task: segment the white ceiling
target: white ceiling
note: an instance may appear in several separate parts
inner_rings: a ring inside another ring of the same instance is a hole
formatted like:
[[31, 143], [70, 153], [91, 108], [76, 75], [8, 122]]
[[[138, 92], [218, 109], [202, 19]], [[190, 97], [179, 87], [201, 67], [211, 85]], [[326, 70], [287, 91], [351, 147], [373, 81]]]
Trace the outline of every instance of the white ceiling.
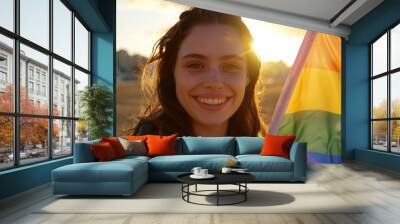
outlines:
[[[315, 31], [329, 33], [345, 37], [349, 35], [351, 31], [350, 26], [374, 8], [380, 4], [384, 0], [169, 0], [171, 1], [193, 6], [232, 14], [261, 20], [274, 23]], [[347, 6], [348, 5], [347, 9], [341, 10]]]
[[258, 7], [272, 9], [279, 11], [305, 16], [312, 17], [320, 19], [329, 20], [347, 4], [352, 0], [252, 0], [248, 1], [238, 0], [227, 0], [227, 1], [239, 3], [246, 4]]

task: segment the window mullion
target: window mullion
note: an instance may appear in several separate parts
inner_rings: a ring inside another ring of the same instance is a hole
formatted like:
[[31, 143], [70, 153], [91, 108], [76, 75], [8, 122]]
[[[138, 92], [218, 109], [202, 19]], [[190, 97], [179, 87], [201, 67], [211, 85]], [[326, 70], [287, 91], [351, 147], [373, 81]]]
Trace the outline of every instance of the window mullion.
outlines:
[[[52, 120], [53, 112], [53, 96], [52, 92], [53, 86], [53, 59], [52, 55], [49, 55], [49, 62], [48, 81], [49, 85], [48, 86], [48, 99], [49, 108], [48, 112], [50, 117], [48, 120], [48, 145], [49, 159], [53, 159], [53, 137], [52, 139], [53, 131], [53, 118]], [[49, 0], [49, 48], [50, 52], [53, 52], [53, 0]]]
[[[14, 69], [13, 67], [14, 73], [14, 110], [15, 114], [19, 114], [20, 110], [20, 104], [19, 106], [20, 96], [20, 46], [19, 39], [15, 37], [14, 42]], [[20, 166], [20, 155], [19, 151], [20, 147], [19, 148], [20, 142], [20, 118], [14, 115], [14, 133], [13, 137], [14, 141], [14, 166]], [[14, 29], [16, 34], [19, 35], [20, 31], [20, 0], [14, 0]]]
[[[71, 46], [72, 46], [71, 51], [71, 57], [73, 66], [71, 68], [71, 88], [72, 94], [71, 99], [72, 97], [71, 108], [71, 117], [75, 118], [75, 19], [74, 21], [75, 16], [75, 12], [73, 10], [72, 12], [71, 19], [72, 27], [71, 31], [72, 29], [71, 36], [72, 34], [71, 43], [72, 41]], [[75, 136], [75, 132], [76, 120], [73, 120], [71, 126], [72, 126], [71, 135], [71, 145], [72, 155], [74, 154]]]
[[372, 77], [373, 67], [373, 59], [372, 61], [373, 55], [373, 50], [372, 43], [369, 47], [370, 51], [369, 60], [370, 64], [369, 69], [370, 69], [369, 74], [369, 83], [370, 87], [369, 96], [369, 110], [370, 124], [369, 122], [370, 139], [369, 143], [370, 147], [368, 148], [373, 149], [373, 143], [374, 139], [373, 132], [373, 120], [372, 122], [373, 116], [373, 97], [372, 99], [373, 93], [373, 81]]
[[[387, 75], [387, 90], [388, 90], [387, 94], [388, 104], [387, 103], [388, 111], [388, 118], [390, 118], [392, 117], [391, 106], [391, 75], [389, 72]], [[390, 69], [390, 30], [388, 30], [387, 35], [387, 71], [391, 70]], [[391, 152], [391, 144], [392, 146], [391, 133], [392, 122], [391, 120], [387, 122], [388, 128], [387, 127], [388, 142], [389, 140], [388, 147], [388, 152]]]

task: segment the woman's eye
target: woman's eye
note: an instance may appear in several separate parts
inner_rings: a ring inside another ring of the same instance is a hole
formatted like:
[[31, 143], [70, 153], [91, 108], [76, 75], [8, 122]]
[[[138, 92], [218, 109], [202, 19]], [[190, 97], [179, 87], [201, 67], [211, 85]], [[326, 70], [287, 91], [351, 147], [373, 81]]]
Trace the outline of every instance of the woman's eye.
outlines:
[[223, 71], [226, 72], [231, 73], [241, 71], [242, 67], [240, 65], [234, 64], [230, 64], [230, 63], [228, 64], [224, 64], [222, 67]]
[[197, 63], [192, 63], [188, 64], [185, 66], [191, 70], [199, 70], [204, 69], [205, 66], [203, 64]]

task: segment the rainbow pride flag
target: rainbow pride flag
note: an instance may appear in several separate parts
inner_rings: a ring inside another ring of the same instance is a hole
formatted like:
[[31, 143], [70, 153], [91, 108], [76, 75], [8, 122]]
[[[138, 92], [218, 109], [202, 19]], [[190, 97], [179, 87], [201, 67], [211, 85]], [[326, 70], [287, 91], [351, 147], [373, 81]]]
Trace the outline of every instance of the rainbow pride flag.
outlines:
[[269, 131], [270, 134], [285, 135], [295, 135], [297, 141], [307, 142], [308, 154], [308, 163], [339, 163], [342, 161], [341, 150], [341, 42], [340, 38], [336, 36], [308, 31], [305, 36], [301, 47], [287, 79], [275, 110]]

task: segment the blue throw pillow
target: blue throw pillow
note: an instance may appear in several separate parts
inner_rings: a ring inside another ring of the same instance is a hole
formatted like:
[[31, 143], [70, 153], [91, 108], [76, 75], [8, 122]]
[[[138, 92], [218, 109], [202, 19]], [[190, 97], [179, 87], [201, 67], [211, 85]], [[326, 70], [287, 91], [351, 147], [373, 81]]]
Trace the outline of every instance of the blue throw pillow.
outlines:
[[262, 137], [236, 137], [236, 155], [251, 154], [258, 154], [260, 153], [262, 148], [263, 148], [264, 138]]
[[191, 155], [200, 154], [219, 154], [234, 155], [235, 151], [235, 143], [233, 137], [183, 137], [178, 140], [177, 150], [178, 154], [187, 154]]

